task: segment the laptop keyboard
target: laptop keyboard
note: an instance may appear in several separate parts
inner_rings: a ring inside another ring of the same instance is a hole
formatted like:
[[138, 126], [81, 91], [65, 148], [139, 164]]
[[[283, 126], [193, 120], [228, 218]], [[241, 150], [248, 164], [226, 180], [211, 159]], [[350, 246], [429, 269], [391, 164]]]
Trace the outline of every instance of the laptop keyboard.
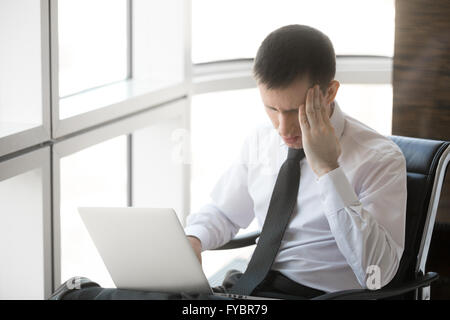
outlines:
[[248, 260], [243, 258], [236, 258], [231, 261], [226, 265], [210, 277], [208, 279], [209, 282], [211, 287], [221, 286], [227, 272], [232, 269], [238, 270], [242, 272], [244, 272], [247, 266], [248, 262]]

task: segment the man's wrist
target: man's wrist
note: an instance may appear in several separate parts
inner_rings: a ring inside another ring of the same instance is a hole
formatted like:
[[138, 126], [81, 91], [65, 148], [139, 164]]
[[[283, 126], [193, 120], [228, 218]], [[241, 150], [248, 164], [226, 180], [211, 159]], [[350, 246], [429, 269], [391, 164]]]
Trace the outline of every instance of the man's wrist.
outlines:
[[191, 242], [192, 244], [192, 242], [197, 245], [200, 249], [202, 249], [202, 245], [201, 240], [197, 237], [192, 235], [188, 235], [187, 237]]
[[325, 167], [318, 170], [316, 172], [317, 177], [319, 178], [324, 175], [338, 168], [339, 166], [339, 164], [335, 164], [335, 165]]
[[210, 237], [209, 230], [204, 226], [200, 224], [191, 224], [184, 228], [184, 229], [186, 236], [190, 236], [199, 239], [202, 247], [202, 250], [207, 250], [211, 248], [210, 241]]
[[353, 187], [341, 167], [339, 167], [325, 175], [317, 180], [322, 197], [321, 198], [327, 216], [337, 213], [340, 210], [345, 207], [350, 206], [361, 205]]

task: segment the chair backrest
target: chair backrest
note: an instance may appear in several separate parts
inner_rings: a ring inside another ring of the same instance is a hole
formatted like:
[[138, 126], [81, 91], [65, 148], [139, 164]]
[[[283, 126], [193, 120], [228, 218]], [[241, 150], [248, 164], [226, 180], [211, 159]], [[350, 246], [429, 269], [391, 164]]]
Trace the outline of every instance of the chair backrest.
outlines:
[[398, 145], [405, 157], [407, 170], [407, 204], [406, 215], [405, 248], [397, 274], [389, 285], [395, 285], [416, 278], [419, 273], [424, 271], [429, 246], [439, 200], [446, 169], [450, 159], [450, 142], [407, 137], [395, 136], [388, 137]]

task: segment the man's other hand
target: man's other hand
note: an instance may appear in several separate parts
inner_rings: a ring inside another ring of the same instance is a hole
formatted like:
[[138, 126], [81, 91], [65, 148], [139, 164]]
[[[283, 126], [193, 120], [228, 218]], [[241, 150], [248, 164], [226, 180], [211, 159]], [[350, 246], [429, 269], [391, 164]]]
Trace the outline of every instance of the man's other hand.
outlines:
[[196, 255], [200, 262], [201, 265], [202, 263], [202, 256], [201, 258], [202, 246], [201, 242], [197, 237], [191, 236], [187, 236], [187, 238], [193, 249]]

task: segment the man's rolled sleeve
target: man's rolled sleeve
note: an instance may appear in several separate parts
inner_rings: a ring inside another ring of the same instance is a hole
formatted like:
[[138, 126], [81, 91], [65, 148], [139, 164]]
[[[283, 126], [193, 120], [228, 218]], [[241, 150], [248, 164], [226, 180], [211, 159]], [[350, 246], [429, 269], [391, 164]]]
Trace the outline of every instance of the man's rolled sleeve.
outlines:
[[210, 235], [208, 229], [201, 225], [195, 224], [194, 225], [190, 225], [184, 228], [184, 229], [186, 236], [193, 236], [199, 239], [201, 243], [202, 247], [202, 251], [211, 248], [211, 242]]

